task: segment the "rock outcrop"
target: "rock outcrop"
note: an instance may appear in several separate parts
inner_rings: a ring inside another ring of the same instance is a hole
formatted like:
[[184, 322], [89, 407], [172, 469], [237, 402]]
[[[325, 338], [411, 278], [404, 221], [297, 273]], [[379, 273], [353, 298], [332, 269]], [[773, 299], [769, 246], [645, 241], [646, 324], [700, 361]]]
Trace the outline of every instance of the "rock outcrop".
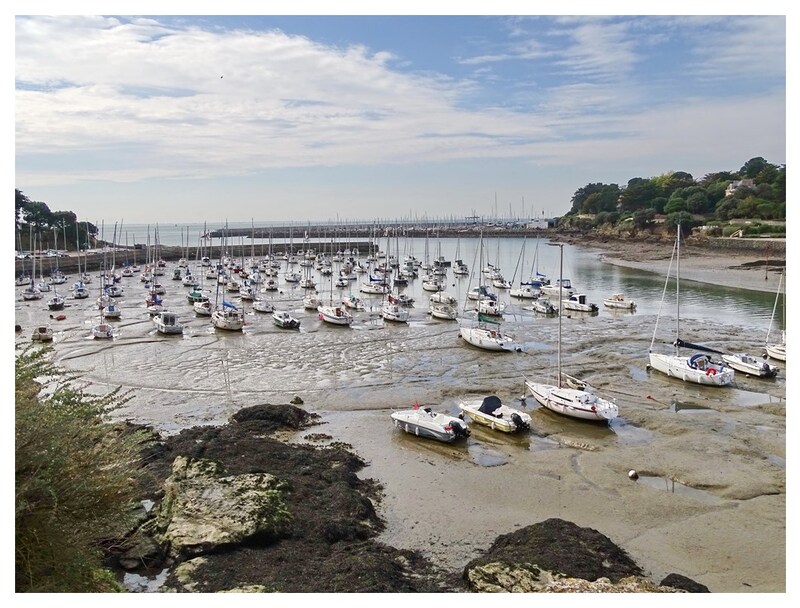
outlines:
[[237, 544], [251, 537], [267, 538], [280, 536], [290, 518], [285, 501], [286, 483], [267, 473], [225, 475], [220, 463], [204, 459], [190, 459], [181, 455], [174, 460], [171, 475], [164, 484], [164, 496], [157, 514], [157, 527], [160, 539], [167, 547], [173, 557], [195, 556], [211, 551], [220, 546]]
[[689, 589], [690, 578], [680, 577], [682, 584], [673, 586], [659, 585], [647, 579], [638, 565], [620, 548], [604, 535], [594, 529], [581, 527], [571, 522], [553, 518], [499, 537], [484, 555], [470, 562], [463, 571], [463, 577], [472, 592], [502, 592], [593, 593], [678, 592]]

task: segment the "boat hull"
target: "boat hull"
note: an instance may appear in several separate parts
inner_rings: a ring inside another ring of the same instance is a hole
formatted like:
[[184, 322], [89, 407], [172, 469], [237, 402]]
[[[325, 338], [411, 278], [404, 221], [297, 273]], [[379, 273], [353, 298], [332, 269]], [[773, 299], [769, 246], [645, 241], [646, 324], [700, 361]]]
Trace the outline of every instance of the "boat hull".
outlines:
[[711, 370], [703, 370], [690, 367], [689, 362], [690, 357], [651, 353], [649, 358], [651, 368], [668, 376], [697, 384], [717, 387], [730, 385], [735, 377], [732, 369], [720, 366], [712, 366]]
[[600, 398], [593, 394], [577, 389], [566, 388], [540, 383], [526, 381], [525, 385], [540, 405], [556, 413], [567, 416], [588, 421], [607, 422], [618, 416], [618, 408], [616, 404], [605, 399]]
[[392, 412], [391, 417], [394, 422], [395, 427], [400, 429], [409, 434], [420, 437], [432, 439], [446, 443], [451, 443], [461, 438], [466, 438], [469, 434], [466, 424], [458, 418], [421, 410], [411, 410], [409, 411]]
[[767, 354], [769, 358], [778, 360], [786, 362], [786, 348], [785, 344], [767, 344], [765, 348]]
[[[503, 406], [503, 418], [480, 411], [478, 407], [474, 407], [468, 404], [460, 403], [459, 406], [460, 410], [468, 415], [472, 421], [476, 423], [494, 430], [507, 433], [517, 433], [529, 429], [531, 419], [529, 415], [524, 412]], [[510, 416], [515, 413], [523, 422], [523, 427], [518, 426]]]
[[740, 355], [723, 355], [722, 358], [725, 363], [736, 371], [741, 372], [747, 375], [759, 377], [775, 377], [779, 370], [776, 366], [770, 364], [765, 361], [759, 361], [753, 357]]
[[503, 352], [521, 352], [521, 347], [513, 342], [509, 337], [504, 335], [500, 332], [476, 327], [477, 328], [461, 328], [458, 335], [471, 345], [484, 350]]

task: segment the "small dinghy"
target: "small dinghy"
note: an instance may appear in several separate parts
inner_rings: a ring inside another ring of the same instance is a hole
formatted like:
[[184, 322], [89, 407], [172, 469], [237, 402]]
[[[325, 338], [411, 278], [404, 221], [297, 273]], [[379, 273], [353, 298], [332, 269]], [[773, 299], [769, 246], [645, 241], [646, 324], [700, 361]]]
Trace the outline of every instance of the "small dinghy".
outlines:
[[390, 414], [396, 427], [410, 434], [449, 443], [461, 438], [469, 437], [470, 432], [466, 423], [460, 418], [446, 414], [434, 412], [430, 407], [422, 407], [416, 402], [412, 409], [395, 411]]
[[504, 405], [497, 396], [487, 396], [480, 402], [466, 402], [462, 400], [459, 404], [459, 409], [466, 414], [475, 422], [496, 430], [508, 433], [530, 430], [531, 416], [524, 411]]

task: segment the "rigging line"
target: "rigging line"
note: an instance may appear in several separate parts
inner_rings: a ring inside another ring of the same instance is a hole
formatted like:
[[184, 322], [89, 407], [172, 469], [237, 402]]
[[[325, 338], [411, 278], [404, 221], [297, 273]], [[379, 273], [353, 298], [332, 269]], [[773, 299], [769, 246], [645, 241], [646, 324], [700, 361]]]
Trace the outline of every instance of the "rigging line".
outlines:
[[651, 353], [655, 342], [658, 324], [660, 318], [664, 303], [665, 296], [670, 277], [672, 265], [676, 252], [677, 242], [673, 244], [673, 249], [669, 267], [666, 276], [666, 278], [658, 313], [657, 316], [652, 339], [651, 342], [650, 349]]

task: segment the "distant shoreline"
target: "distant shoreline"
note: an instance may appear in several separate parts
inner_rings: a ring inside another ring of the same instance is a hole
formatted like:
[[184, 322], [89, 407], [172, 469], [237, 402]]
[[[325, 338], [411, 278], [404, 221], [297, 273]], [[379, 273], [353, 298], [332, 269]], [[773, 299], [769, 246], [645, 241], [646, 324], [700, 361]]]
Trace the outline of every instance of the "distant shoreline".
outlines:
[[[763, 292], [777, 292], [780, 276], [786, 265], [785, 239], [710, 239], [699, 244], [695, 241], [681, 247], [681, 280], [694, 281], [726, 287]], [[570, 244], [598, 251], [600, 261], [614, 265], [655, 273], [666, 277], [673, 251], [673, 243], [655, 238], [645, 240], [582, 238], [566, 239]], [[674, 265], [671, 274], [676, 274]]]

